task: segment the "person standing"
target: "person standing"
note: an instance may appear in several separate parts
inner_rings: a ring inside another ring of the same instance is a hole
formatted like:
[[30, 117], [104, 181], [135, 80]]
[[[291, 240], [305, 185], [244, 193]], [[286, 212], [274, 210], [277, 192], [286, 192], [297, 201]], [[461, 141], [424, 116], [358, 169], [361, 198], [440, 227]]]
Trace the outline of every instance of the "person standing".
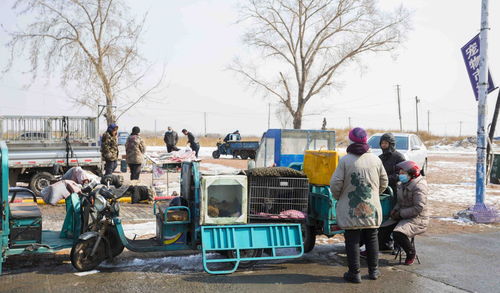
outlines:
[[350, 144], [347, 149], [347, 154], [340, 161], [330, 181], [330, 185], [333, 196], [338, 200], [336, 208], [337, 222], [340, 228], [345, 230], [344, 236], [348, 263], [348, 271], [343, 275], [346, 282], [361, 283], [360, 270], [360, 252], [359, 248], [360, 240], [364, 240], [367, 250], [367, 260], [370, 279], [375, 280], [381, 275], [378, 266], [378, 246], [377, 229], [380, 225], [383, 218], [379, 195], [388, 187], [388, 180], [386, 172], [380, 159], [369, 151], [369, 147], [367, 143], [367, 132], [362, 128], [357, 127], [349, 131], [349, 138]]
[[[398, 178], [399, 174], [396, 170], [396, 165], [401, 162], [405, 161], [405, 157], [399, 152], [395, 149], [396, 141], [395, 136], [391, 133], [386, 133], [381, 136], [379, 143], [383, 153], [379, 157], [383, 164], [385, 170], [388, 176], [389, 181], [389, 185], [392, 190], [394, 195], [393, 199], [393, 205], [395, 205], [397, 197], [396, 194]], [[390, 234], [382, 233], [379, 232], [378, 236], [379, 240], [379, 251], [393, 250], [393, 242], [391, 239]], [[387, 226], [385, 222], [381, 224], [381, 227]]]
[[164, 141], [166, 145], [167, 149], [168, 154], [169, 153], [173, 151], [179, 151], [179, 148], [175, 147], [178, 142], [178, 135], [176, 131], [172, 130], [173, 129], [169, 126], [167, 131], [165, 132], [164, 137]]
[[397, 202], [391, 213], [391, 218], [385, 222], [385, 227], [381, 227], [379, 233], [388, 234], [392, 232], [395, 242], [405, 251], [406, 255], [405, 265], [410, 265], [414, 263], [416, 256], [416, 250], [410, 239], [417, 235], [424, 233], [427, 229], [429, 222], [429, 215], [427, 207], [427, 202], [428, 188], [426, 180], [420, 173], [421, 169], [414, 161], [404, 161], [396, 165], [399, 170], [399, 183], [397, 187]]
[[119, 154], [117, 138], [118, 127], [116, 123], [111, 123], [108, 127], [106, 131], [102, 136], [101, 143], [101, 153], [102, 157], [105, 162], [105, 168], [104, 166], [105, 171], [104, 175], [109, 175], [113, 173], [117, 166], [117, 162]]
[[195, 138], [193, 134], [185, 129], [182, 129], [182, 133], [187, 136], [188, 142], [189, 145], [192, 150], [196, 152], [195, 153], [196, 158], [198, 158], [198, 156], [200, 145], [195, 140]]
[[129, 166], [131, 174], [130, 176], [130, 180], [138, 180], [139, 178], [142, 167], [142, 163], [144, 162], [144, 155], [146, 148], [144, 142], [140, 136], [140, 129], [138, 126], [134, 126], [131, 134], [127, 139], [125, 147], [126, 147], [126, 161]]

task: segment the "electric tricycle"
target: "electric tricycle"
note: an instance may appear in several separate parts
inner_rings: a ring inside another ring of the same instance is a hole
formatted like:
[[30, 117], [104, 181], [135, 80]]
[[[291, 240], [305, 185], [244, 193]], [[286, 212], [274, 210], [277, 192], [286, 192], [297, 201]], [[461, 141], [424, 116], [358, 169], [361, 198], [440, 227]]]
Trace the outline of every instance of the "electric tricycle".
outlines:
[[251, 265], [254, 261], [263, 260], [293, 258], [300, 257], [303, 253], [302, 235], [299, 224], [247, 224], [247, 177], [243, 175], [223, 175], [209, 176], [201, 175], [198, 162], [183, 162], [181, 174], [181, 195], [169, 201], [155, 201], [153, 208], [156, 219], [156, 236], [149, 239], [130, 239], [126, 237], [119, 213], [118, 196], [106, 187], [101, 187], [94, 195], [95, 215], [89, 225], [90, 231], [82, 234], [71, 249], [71, 262], [78, 271], [85, 271], [93, 269], [106, 259], [110, 259], [120, 254], [124, 247], [135, 252], [148, 252], [190, 250], [201, 250], [204, 271], [213, 274], [233, 273], [237, 268]]
[[[0, 207], [1, 216], [0, 235], [0, 274], [2, 271], [2, 265], [9, 256], [18, 255], [33, 255], [43, 253], [53, 253], [63, 249], [71, 248], [80, 235], [82, 231], [86, 229], [85, 214], [89, 205], [85, 194], [77, 194], [72, 192], [70, 196], [66, 198], [66, 215], [61, 230], [57, 231], [46, 230], [42, 230], [43, 225], [41, 212], [37, 205], [36, 195], [29, 189], [18, 187], [9, 188], [9, 183], [8, 152], [6, 144], [0, 140], [0, 194], [1, 198]], [[24, 202], [18, 198], [27, 195], [34, 200], [31, 202]]]

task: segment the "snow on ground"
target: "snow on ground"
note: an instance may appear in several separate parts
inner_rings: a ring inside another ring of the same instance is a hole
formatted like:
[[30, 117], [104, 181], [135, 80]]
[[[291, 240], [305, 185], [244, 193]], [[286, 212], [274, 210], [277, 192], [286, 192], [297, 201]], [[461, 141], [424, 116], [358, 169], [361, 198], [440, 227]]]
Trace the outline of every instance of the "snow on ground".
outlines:
[[201, 162], [200, 167], [202, 174], [207, 175], [218, 175], [227, 174], [234, 175], [238, 174], [242, 170], [231, 167], [220, 165], [219, 164], [205, 163]]
[[436, 145], [428, 147], [428, 152], [430, 153], [439, 154], [444, 153], [465, 154], [471, 154], [476, 152], [476, 147], [466, 147], [450, 145]]
[[[218, 148], [215, 147], [200, 147], [199, 153], [199, 157], [211, 157], [213, 152]], [[167, 151], [165, 146], [147, 146], [146, 151], [148, 153], [167, 153]], [[188, 147], [179, 147], [180, 150], [189, 149]]]

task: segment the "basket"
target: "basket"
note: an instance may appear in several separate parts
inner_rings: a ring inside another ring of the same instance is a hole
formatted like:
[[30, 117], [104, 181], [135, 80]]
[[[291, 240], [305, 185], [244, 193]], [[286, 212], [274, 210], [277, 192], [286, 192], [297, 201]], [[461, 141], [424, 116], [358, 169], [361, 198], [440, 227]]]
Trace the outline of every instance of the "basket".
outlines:
[[305, 152], [303, 170], [306, 174], [311, 184], [320, 185], [329, 185], [332, 175], [336, 168], [338, 164], [339, 156], [337, 151], [325, 150], [306, 150]]

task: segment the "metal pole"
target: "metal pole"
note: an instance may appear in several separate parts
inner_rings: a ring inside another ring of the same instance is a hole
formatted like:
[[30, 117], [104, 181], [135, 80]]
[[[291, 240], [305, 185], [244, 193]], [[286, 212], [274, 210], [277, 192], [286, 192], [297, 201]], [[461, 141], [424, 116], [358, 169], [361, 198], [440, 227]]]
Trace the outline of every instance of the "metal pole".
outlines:
[[399, 118], [400, 130], [402, 133], [402, 120], [401, 113], [400, 96], [400, 85], [396, 85], [397, 89], [398, 108]]
[[154, 123], [154, 135], [156, 138], [157, 134], [157, 121], [155, 118]]
[[461, 135], [462, 127], [462, 122], [464, 121], [459, 121], [460, 125], [459, 130], [459, 137], [463, 136]]
[[427, 122], [428, 120], [427, 127], [427, 131], [429, 135], [430, 133], [430, 110], [428, 110], [427, 113]]
[[478, 109], [477, 142], [476, 184], [476, 202], [473, 208], [472, 219], [478, 222], [491, 222], [496, 220], [496, 213], [492, 209], [488, 209], [484, 203], [486, 178], [486, 146], [485, 123], [487, 104], [487, 90], [488, 84], [487, 80], [488, 64], [487, 51], [488, 53], [488, 32], [489, 28], [488, 19], [488, 0], [482, 0], [481, 11], [480, 49], [479, 75], [478, 92]]
[[351, 129], [351, 117], [348, 117], [349, 125], [349, 129]]
[[207, 114], [208, 113], [204, 112], [204, 132], [206, 138], [207, 135]]
[[417, 134], [419, 132], [419, 128], [418, 113], [418, 104], [420, 101], [416, 95], [415, 99], [416, 105], [416, 130]]

